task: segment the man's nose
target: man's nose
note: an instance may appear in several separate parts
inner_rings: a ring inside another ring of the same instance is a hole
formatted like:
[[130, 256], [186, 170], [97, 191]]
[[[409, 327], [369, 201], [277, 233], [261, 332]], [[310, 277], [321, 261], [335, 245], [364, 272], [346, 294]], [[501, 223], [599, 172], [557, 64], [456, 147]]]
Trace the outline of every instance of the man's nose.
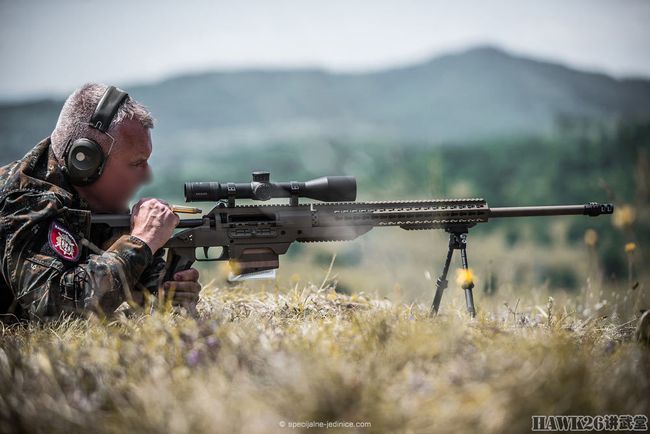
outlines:
[[142, 182], [143, 184], [147, 184], [151, 182], [153, 178], [153, 175], [150, 166], [147, 166], [147, 167], [144, 174]]

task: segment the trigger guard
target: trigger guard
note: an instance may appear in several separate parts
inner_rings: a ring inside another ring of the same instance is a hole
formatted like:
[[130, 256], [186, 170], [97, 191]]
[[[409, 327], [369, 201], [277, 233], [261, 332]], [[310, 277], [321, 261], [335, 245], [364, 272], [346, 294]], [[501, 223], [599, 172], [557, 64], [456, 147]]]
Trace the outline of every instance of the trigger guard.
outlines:
[[208, 262], [221, 261], [230, 259], [229, 254], [228, 246], [222, 246], [222, 252], [220, 256], [216, 258], [208, 258], [208, 254], [209, 248], [212, 246], [204, 246], [203, 249], [205, 258], [196, 258], [195, 261], [198, 262]]

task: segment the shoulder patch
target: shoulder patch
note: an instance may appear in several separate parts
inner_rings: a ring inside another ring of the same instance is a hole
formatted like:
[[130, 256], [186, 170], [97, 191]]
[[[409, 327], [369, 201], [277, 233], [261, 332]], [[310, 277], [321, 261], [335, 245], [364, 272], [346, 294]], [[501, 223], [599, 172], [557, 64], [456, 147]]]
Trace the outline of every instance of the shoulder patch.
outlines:
[[53, 221], [50, 226], [48, 237], [50, 247], [60, 256], [67, 261], [78, 261], [80, 254], [80, 249], [73, 235], [62, 225], [56, 221]]

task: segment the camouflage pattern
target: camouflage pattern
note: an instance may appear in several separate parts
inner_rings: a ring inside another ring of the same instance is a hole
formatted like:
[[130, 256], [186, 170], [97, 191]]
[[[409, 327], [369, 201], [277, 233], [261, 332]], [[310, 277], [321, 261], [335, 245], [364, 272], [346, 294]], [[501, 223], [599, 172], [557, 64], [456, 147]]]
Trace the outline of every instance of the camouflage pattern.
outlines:
[[[128, 234], [115, 236], [112, 232], [90, 225], [90, 208], [68, 181], [52, 151], [49, 137], [39, 143], [21, 159], [0, 168], [0, 247], [2, 254], [0, 261], [0, 316], [4, 321], [53, 318], [65, 312], [83, 313], [91, 311], [109, 315], [126, 300], [142, 303], [145, 290], [155, 292], [165, 265], [162, 249], [152, 254], [151, 249], [141, 240]], [[79, 250], [78, 258], [63, 253], [74, 253], [75, 244]]]

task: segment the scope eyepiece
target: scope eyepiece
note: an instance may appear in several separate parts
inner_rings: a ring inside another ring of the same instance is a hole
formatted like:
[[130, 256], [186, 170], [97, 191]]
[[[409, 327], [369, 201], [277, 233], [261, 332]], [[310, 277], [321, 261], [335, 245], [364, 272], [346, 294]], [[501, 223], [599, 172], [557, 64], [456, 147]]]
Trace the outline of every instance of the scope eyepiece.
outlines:
[[297, 203], [297, 197], [303, 197], [326, 202], [343, 201], [356, 201], [356, 179], [352, 176], [331, 176], [323, 177], [304, 182], [293, 181], [289, 182], [270, 182], [270, 172], [258, 171], [252, 174], [252, 183], [189, 182], [184, 185], [185, 202], [204, 201], [216, 201], [228, 199], [231, 204], [237, 199], [249, 199], [265, 201], [274, 198], [292, 198], [292, 204]]

